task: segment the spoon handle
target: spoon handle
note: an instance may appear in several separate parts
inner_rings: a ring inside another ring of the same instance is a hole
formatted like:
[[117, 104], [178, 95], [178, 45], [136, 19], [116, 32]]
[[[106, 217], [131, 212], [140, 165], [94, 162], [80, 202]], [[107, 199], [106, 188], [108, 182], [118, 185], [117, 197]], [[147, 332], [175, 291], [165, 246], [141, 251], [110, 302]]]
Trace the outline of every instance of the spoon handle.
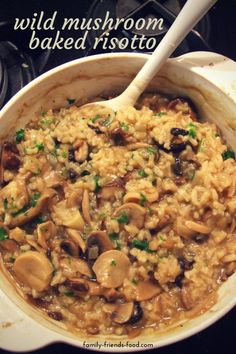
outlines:
[[188, 0], [175, 20], [151, 56], [127, 88], [122, 94], [126, 101], [128, 101], [129, 105], [133, 106], [142, 92], [144, 91], [146, 87], [167, 59], [173, 52], [191, 30], [199, 21], [214, 4], [218, 0]]

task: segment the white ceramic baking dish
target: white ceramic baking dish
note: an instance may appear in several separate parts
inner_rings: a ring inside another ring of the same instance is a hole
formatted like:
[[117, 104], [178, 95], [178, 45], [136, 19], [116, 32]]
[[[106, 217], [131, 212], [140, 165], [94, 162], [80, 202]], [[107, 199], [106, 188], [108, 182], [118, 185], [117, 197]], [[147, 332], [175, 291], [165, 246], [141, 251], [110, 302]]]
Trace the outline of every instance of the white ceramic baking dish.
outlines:
[[[58, 108], [67, 105], [67, 98], [76, 99], [81, 101], [102, 95], [119, 93], [123, 90], [148, 58], [147, 54], [121, 53], [119, 54], [107, 54], [88, 57], [67, 63], [50, 71], [36, 79], [29, 84], [10, 100], [0, 113], [0, 136], [1, 140], [13, 133], [31, 119], [37, 112], [41, 112], [51, 108]], [[201, 116], [218, 124], [229, 143], [236, 151], [236, 63], [225, 57], [214, 53], [202, 52], [194, 52], [168, 61], [152, 82], [148, 90], [170, 93], [180, 96], [187, 96], [194, 102]], [[48, 319], [32, 308], [20, 297], [1, 271], [0, 276], [0, 348], [15, 351], [28, 351], [59, 341], [82, 347], [85, 341], [96, 346], [92, 349], [99, 349], [97, 343], [104, 344], [105, 337], [94, 336], [88, 337], [76, 336], [59, 326], [57, 322]], [[219, 319], [236, 304], [236, 274], [228, 279], [219, 290], [219, 299], [216, 305], [206, 313], [184, 323], [176, 325], [170, 330], [147, 337], [142, 336], [129, 340], [130, 346], [126, 346], [127, 338], [105, 338], [110, 343], [124, 343], [124, 347], [101, 347], [100, 351], [136, 351], [145, 349], [145, 345], [152, 343], [154, 348], [173, 343], [199, 332]], [[136, 346], [139, 340], [140, 346]]]

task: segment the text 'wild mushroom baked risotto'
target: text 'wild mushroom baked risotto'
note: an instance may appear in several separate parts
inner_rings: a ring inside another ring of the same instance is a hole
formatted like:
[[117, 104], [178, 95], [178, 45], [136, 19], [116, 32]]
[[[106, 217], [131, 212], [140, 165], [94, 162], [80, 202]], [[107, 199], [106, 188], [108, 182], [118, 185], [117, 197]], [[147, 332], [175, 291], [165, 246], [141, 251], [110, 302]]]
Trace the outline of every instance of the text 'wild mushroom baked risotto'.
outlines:
[[111, 334], [135, 336], [141, 332], [148, 333], [187, 318], [195, 316], [209, 309], [216, 301], [216, 289], [236, 270], [236, 235], [235, 231], [236, 199], [236, 166], [234, 152], [227, 147], [214, 123], [200, 122], [188, 101], [149, 94], [142, 97], [136, 108], [115, 112], [100, 107], [78, 108], [69, 99], [69, 106], [58, 111], [42, 112], [25, 127], [17, 132], [14, 141], [5, 141], [2, 147], [0, 205], [0, 246], [3, 263], [9, 277], [24, 298], [55, 320], [65, 324], [68, 329], [93, 334]]

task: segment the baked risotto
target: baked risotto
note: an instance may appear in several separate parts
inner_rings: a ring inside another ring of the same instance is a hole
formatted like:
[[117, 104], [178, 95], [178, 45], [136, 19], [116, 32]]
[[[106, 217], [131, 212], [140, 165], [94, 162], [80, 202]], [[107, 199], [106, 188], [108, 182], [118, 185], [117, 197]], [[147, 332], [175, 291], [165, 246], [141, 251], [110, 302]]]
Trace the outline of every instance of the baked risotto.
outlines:
[[15, 138], [2, 144], [0, 206], [0, 246], [3, 270], [19, 292], [32, 306], [36, 307], [53, 319], [62, 323], [71, 331], [92, 334], [110, 334], [136, 336], [140, 333], [149, 333], [202, 313], [210, 308], [217, 300], [217, 288], [236, 270], [236, 235], [235, 231], [236, 193], [236, 166], [234, 152], [228, 148], [215, 125], [198, 120], [197, 114], [188, 100], [149, 94], [142, 97], [136, 107], [116, 112], [100, 107], [78, 108], [70, 99], [66, 108], [57, 111], [42, 112], [23, 129], [17, 131]]

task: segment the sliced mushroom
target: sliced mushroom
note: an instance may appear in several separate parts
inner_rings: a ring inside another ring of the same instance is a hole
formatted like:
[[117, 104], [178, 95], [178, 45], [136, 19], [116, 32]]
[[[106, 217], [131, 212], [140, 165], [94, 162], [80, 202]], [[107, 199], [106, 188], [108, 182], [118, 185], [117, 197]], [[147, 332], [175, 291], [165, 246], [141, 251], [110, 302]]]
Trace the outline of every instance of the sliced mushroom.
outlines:
[[119, 127], [116, 127], [110, 132], [109, 133], [110, 138], [113, 140], [115, 145], [118, 145], [122, 146], [126, 144], [127, 132], [126, 134], [125, 130]]
[[85, 242], [82, 237], [78, 230], [72, 229], [71, 228], [67, 228], [66, 231], [68, 235], [75, 244], [79, 246], [79, 247], [82, 251], [84, 253], [86, 249], [86, 245]]
[[83, 293], [87, 293], [89, 289], [89, 285], [88, 285], [86, 280], [84, 279], [74, 278], [70, 278], [72, 279], [66, 280], [65, 285], [70, 288], [78, 294]]
[[122, 252], [117, 250], [111, 250], [105, 252], [101, 254], [95, 262], [93, 266], [93, 270], [95, 273], [97, 280], [103, 287], [108, 288], [116, 288], [122, 285], [125, 278], [127, 277], [130, 265], [131, 265], [129, 258]]
[[81, 205], [83, 197], [83, 192], [80, 188], [79, 190], [74, 191], [68, 196], [67, 201], [67, 207], [69, 208], [73, 207], [77, 207]]
[[16, 145], [10, 142], [4, 142], [2, 146], [1, 154], [0, 173], [0, 183], [3, 183], [4, 179], [4, 171], [5, 169], [12, 170], [16, 170], [19, 168], [20, 164], [19, 151]]
[[76, 229], [81, 230], [83, 229], [85, 224], [83, 219], [78, 208], [74, 207], [69, 208], [68, 209], [66, 200], [62, 200], [64, 201], [61, 201], [55, 205], [54, 204], [52, 216], [54, 221], [57, 225], [62, 225], [67, 227]]
[[94, 231], [88, 236], [87, 240], [88, 258], [89, 260], [93, 260], [95, 259], [102, 253], [113, 249], [114, 247], [112, 242], [105, 231]]
[[79, 251], [78, 246], [75, 245], [75, 243], [69, 240], [62, 240], [60, 244], [60, 248], [66, 253], [74, 257], [77, 257], [79, 255]]
[[37, 227], [38, 241], [39, 245], [45, 249], [49, 248], [48, 247], [47, 242], [50, 238], [52, 239], [56, 234], [56, 228], [55, 224], [51, 221], [50, 220], [38, 225]]
[[178, 218], [174, 224], [173, 227], [175, 232], [180, 236], [188, 239], [192, 237], [195, 233], [196, 232], [190, 229], [185, 225], [185, 221], [181, 218]]
[[9, 231], [9, 238], [14, 240], [18, 243], [24, 243], [25, 241], [26, 233], [25, 231], [18, 227], [15, 228]]
[[64, 181], [63, 180], [56, 172], [56, 171], [48, 169], [42, 175], [45, 182], [47, 188], [54, 188], [63, 185]]
[[136, 300], [139, 301], [143, 301], [148, 300], [152, 298], [157, 295], [159, 295], [162, 291], [160, 287], [149, 280], [145, 281], [139, 281], [136, 288], [137, 293]]
[[26, 208], [23, 212], [22, 210], [22, 214], [18, 214], [17, 216], [13, 217], [10, 223], [10, 226], [19, 226], [29, 221], [39, 214], [43, 209], [46, 205], [48, 200], [54, 196], [55, 196], [56, 193], [55, 190], [48, 188], [42, 194], [40, 198], [39, 198], [35, 207]]
[[134, 192], [129, 192], [125, 194], [123, 198], [124, 203], [140, 203], [140, 199], [141, 197], [140, 193]]
[[92, 272], [87, 262], [82, 259], [78, 258], [66, 257], [60, 261], [60, 264], [63, 270], [64, 275], [69, 278], [70, 277], [76, 277], [78, 272], [79, 274], [85, 275], [90, 278], [93, 276]]
[[88, 190], [85, 189], [83, 194], [82, 205], [82, 210], [85, 221], [89, 224], [91, 223], [91, 219], [89, 207], [89, 195]]
[[87, 142], [77, 139], [73, 146], [73, 147], [75, 151], [74, 152], [75, 161], [80, 162], [82, 162], [86, 160], [88, 156], [89, 150], [89, 148]]
[[19, 255], [16, 259], [13, 266], [13, 270], [16, 276], [24, 285], [28, 286], [33, 289], [40, 292], [46, 290], [48, 287], [52, 278], [53, 269], [52, 265], [46, 256], [42, 253], [35, 251], [29, 251]]
[[46, 252], [45, 249], [44, 249], [38, 245], [38, 243], [31, 239], [28, 239], [26, 240], [29, 245], [34, 249], [41, 253], [45, 253]]
[[123, 181], [117, 178], [118, 179], [116, 179], [102, 187], [100, 193], [99, 192], [99, 197], [103, 200], [107, 200], [114, 201], [116, 198], [116, 194], [123, 191]]
[[127, 213], [129, 219], [129, 223], [131, 223], [137, 227], [139, 229], [143, 228], [146, 212], [145, 208], [144, 208], [137, 204], [133, 203], [125, 203], [115, 211], [115, 216], [118, 216], [125, 212], [126, 213]]
[[132, 302], [128, 302], [126, 303], [120, 304], [116, 306], [114, 311], [111, 313], [111, 317], [114, 322], [119, 324], [123, 324], [128, 322], [131, 318], [134, 312], [134, 303]]

